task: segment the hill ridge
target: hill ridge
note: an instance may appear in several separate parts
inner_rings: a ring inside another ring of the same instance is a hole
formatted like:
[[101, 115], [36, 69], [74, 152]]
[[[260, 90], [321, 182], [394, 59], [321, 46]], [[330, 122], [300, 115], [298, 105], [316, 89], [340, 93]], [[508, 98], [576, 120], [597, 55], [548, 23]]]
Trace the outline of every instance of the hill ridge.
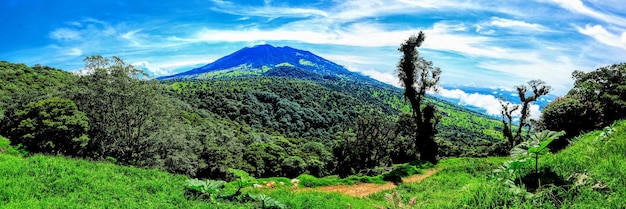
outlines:
[[[213, 74], [217, 74], [221, 71], [243, 71], [248, 73], [241, 73], [235, 75], [260, 75], [273, 67], [288, 66], [302, 69], [319, 74], [322, 76], [333, 76], [348, 77], [354, 79], [381, 83], [376, 80], [349, 70], [342, 66], [315, 54], [309, 51], [293, 48], [288, 46], [276, 47], [269, 44], [264, 44], [251, 47], [245, 47], [230, 54], [216, 60], [201, 67], [195, 68], [188, 71], [168, 76], [158, 77], [157, 80], [182, 79], [197, 79], [212, 78]], [[212, 74], [209, 76], [203, 76], [203, 75]]]

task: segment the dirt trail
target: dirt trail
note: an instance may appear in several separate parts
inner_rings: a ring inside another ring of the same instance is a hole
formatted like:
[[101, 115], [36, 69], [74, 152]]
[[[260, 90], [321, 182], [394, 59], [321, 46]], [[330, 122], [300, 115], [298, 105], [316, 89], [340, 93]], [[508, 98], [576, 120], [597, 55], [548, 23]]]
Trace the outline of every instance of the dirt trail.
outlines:
[[[396, 186], [393, 182], [388, 182], [385, 184], [378, 184], [366, 183], [351, 185], [340, 185], [319, 187], [311, 190], [317, 191], [326, 192], [337, 192], [351, 196], [358, 197], [364, 197], [374, 193], [395, 188]], [[439, 170], [435, 169], [430, 169], [423, 174], [419, 174], [403, 178], [402, 179], [402, 183], [408, 183], [417, 182], [422, 180], [434, 174]]]

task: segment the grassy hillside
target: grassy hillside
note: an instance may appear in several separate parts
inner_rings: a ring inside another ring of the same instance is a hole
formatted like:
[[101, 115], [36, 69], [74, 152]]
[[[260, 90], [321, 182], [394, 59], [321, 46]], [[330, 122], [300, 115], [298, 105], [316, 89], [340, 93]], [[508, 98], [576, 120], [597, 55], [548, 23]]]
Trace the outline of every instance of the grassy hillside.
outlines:
[[[443, 160], [438, 166], [442, 171], [419, 183], [400, 185], [396, 190], [403, 198], [405, 203], [413, 196], [417, 197], [417, 204], [424, 208], [622, 208], [626, 207], [626, 140], [626, 121], [620, 121], [611, 127], [601, 131], [592, 132], [578, 137], [572, 145], [563, 151], [553, 154], [549, 154], [539, 159], [539, 167], [543, 174], [542, 178], [545, 182], [537, 190], [530, 192], [525, 192], [529, 187], [519, 184], [520, 178], [532, 173], [532, 169], [520, 169], [518, 177], [514, 181], [518, 183], [517, 187], [489, 178], [493, 173], [494, 169], [509, 159], [507, 158], [458, 158]], [[383, 192], [369, 197], [375, 200], [384, 201]]]
[[[41, 155], [23, 157], [13, 152], [9, 153], [13, 148], [8, 146], [7, 139], [0, 137], [0, 189], [0, 208], [132, 208], [259, 208], [259, 203], [219, 202], [213, 203], [203, 200], [189, 198], [184, 184], [188, 177], [181, 175], [174, 175], [159, 171], [113, 165], [115, 164]], [[290, 208], [330, 208], [327, 206], [342, 206], [336, 208], [345, 208], [345, 203], [351, 203], [356, 206], [366, 206], [369, 202], [336, 194], [320, 193], [293, 193], [289, 186], [284, 188], [271, 191], [278, 192], [271, 195], [288, 204]], [[233, 193], [236, 184], [231, 183], [226, 186], [227, 193]], [[287, 201], [295, 195], [295, 202]]]
[[[539, 163], [541, 170], [554, 171], [554, 178], [562, 178], [566, 184], [556, 185], [546, 184], [531, 193], [517, 192], [504, 183], [488, 178], [494, 169], [503, 164], [509, 158], [454, 158], [443, 160], [437, 165], [438, 173], [420, 182], [401, 184], [394, 190], [374, 194], [364, 198], [355, 198], [335, 193], [325, 193], [301, 191], [297, 192], [285, 187], [274, 190], [259, 190], [263, 193], [283, 203], [289, 208], [346, 208], [350, 206], [354, 208], [373, 208], [377, 205], [391, 207], [393, 203], [385, 198], [385, 193], [398, 192], [401, 202], [407, 204], [412, 197], [416, 197], [416, 207], [424, 208], [623, 208], [626, 204], [626, 148], [626, 121], [620, 121], [610, 128], [586, 134], [577, 138], [575, 143], [563, 151], [541, 157]], [[183, 184], [187, 177], [179, 175], [173, 175], [154, 170], [117, 166], [112, 164], [38, 155], [23, 157], [8, 153], [7, 143], [0, 143], [0, 189], [0, 207], [5, 208], [242, 208], [259, 207], [251, 202], [246, 204], [225, 202], [210, 203], [186, 198]], [[229, 184], [228, 188], [232, 190], [233, 184]]]
[[183, 183], [187, 177], [177, 175], [173, 175], [158, 171], [118, 166], [111, 164], [69, 159], [62, 157], [54, 157], [39, 155], [24, 158], [7, 154], [0, 154], [0, 193], [0, 208], [206, 208], [206, 203], [189, 201], [185, 197]]

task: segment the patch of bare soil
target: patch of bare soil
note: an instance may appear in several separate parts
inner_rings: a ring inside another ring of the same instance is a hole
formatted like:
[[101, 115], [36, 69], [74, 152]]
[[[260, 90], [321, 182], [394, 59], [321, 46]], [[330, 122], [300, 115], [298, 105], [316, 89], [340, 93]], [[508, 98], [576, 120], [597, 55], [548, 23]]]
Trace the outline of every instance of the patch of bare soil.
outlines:
[[[389, 182], [385, 184], [378, 184], [364, 183], [352, 185], [340, 185], [319, 187], [312, 189], [313, 191], [330, 192], [336, 192], [356, 197], [364, 197], [374, 193], [395, 188], [397, 186], [393, 183]], [[403, 183], [409, 183], [418, 182], [434, 174], [439, 170], [436, 169], [431, 169], [422, 174], [413, 175], [408, 177], [402, 178]]]

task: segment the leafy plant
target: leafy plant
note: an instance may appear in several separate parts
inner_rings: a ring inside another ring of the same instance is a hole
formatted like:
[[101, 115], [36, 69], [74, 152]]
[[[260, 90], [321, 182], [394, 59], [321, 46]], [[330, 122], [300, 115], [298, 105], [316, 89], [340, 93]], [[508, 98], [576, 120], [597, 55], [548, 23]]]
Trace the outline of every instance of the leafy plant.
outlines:
[[[537, 182], [536, 187], [540, 186], [539, 178], [549, 177], [553, 176], [551, 171], [547, 170], [544, 175], [539, 174], [538, 163], [539, 157], [549, 152], [549, 148], [548, 147], [552, 141], [565, 134], [563, 131], [559, 132], [549, 131], [544, 131], [530, 136], [529, 140], [521, 143], [516, 146], [510, 151], [512, 160], [506, 162], [499, 168], [493, 170], [493, 174], [489, 177], [504, 183], [513, 194], [529, 198], [533, 196], [533, 194], [528, 192], [525, 188], [520, 187], [514, 182], [519, 177], [521, 181], [530, 179], [527, 178], [535, 178], [528, 182]], [[522, 170], [530, 166], [534, 166], [534, 174], [526, 176], [521, 180]], [[531, 159], [534, 159], [534, 165], [530, 165]]]
[[200, 180], [193, 178], [195, 179], [190, 179], [186, 180], [186, 182], [185, 186], [187, 189], [197, 193], [201, 193], [199, 194], [207, 196], [213, 202], [215, 202], [215, 199], [216, 195], [211, 195], [214, 194], [219, 194], [220, 189], [223, 188], [226, 183], [226, 182], [222, 181], [210, 180]]
[[7, 153], [11, 155], [18, 156], [24, 156], [28, 154], [28, 153], [25, 149], [21, 144], [19, 144], [15, 146], [11, 146], [10, 143], [11, 143], [8, 139], [3, 137], [4, 136], [0, 136], [0, 153]]
[[271, 197], [264, 194], [248, 194], [248, 196], [252, 199], [260, 202], [261, 204], [261, 208], [266, 209], [282, 209], [286, 208], [286, 205], [277, 200], [276, 200]]
[[538, 164], [539, 156], [543, 155], [549, 152], [548, 145], [553, 141], [566, 133], [562, 131], [561, 132], [549, 131], [544, 131], [530, 136], [529, 140], [521, 143], [513, 148], [511, 151], [511, 156], [515, 161], [526, 163], [526, 159], [531, 158], [535, 158], [535, 168], [534, 166], [535, 173], [538, 173]]

